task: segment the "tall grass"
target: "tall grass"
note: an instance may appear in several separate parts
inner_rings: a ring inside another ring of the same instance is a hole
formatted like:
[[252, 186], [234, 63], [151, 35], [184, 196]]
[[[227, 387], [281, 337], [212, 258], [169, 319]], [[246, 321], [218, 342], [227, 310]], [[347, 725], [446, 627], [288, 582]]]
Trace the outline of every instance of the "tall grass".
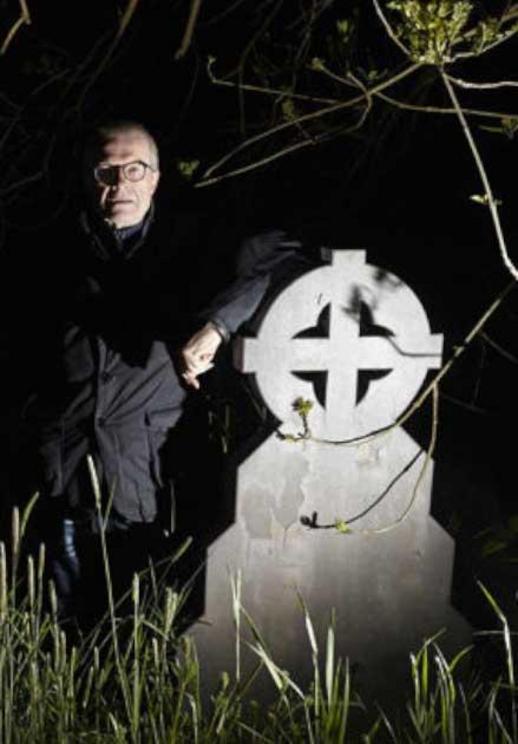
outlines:
[[[470, 744], [500, 744], [518, 742], [513, 638], [507, 622], [493, 597], [482, 587], [502, 628], [488, 637], [501, 651], [500, 671], [494, 680], [472, 677], [469, 682], [460, 670], [474, 655], [470, 647], [448, 660], [442, 652], [437, 638], [428, 639], [417, 653], [410, 655], [409, 676], [414, 694], [407, 700], [402, 699], [399, 716], [391, 718], [380, 709], [367, 710], [355, 692], [347, 660], [337, 658], [334, 622], [330, 622], [324, 649], [320, 649], [311, 618], [301, 599], [313, 664], [313, 682], [304, 689], [272, 657], [260, 632], [241, 604], [241, 577], [234, 577], [231, 588], [236, 635], [236, 655], [233, 673], [224, 672], [209, 701], [201, 694], [200, 665], [192, 638], [176, 633], [176, 623], [184, 596], [165, 586], [146, 593], [144, 584], [155, 577], [134, 576], [128, 613], [121, 617], [115, 602], [110, 602], [108, 620], [83, 637], [72, 638], [58, 620], [56, 593], [45, 585], [45, 549], [26, 559], [24, 589], [18, 579], [24, 521], [14, 512], [12, 556], [0, 543], [0, 743], [133, 742], [137, 743], [208, 742], [299, 742], [337, 744], [344, 742], [434, 742]], [[272, 703], [265, 707], [251, 701], [251, 687], [257, 675], [268, 675], [274, 692]], [[252, 653], [257, 662], [253, 673], [244, 675], [241, 660], [243, 653]], [[242, 640], [244, 628], [251, 641]]]

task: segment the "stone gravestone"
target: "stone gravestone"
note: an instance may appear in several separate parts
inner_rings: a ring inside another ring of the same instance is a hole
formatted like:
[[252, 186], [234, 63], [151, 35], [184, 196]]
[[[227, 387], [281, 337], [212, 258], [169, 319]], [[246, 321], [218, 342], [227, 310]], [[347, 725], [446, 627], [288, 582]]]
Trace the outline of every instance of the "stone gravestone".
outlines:
[[[364, 250], [328, 251], [328, 263], [298, 278], [276, 298], [263, 319], [256, 338], [241, 339], [237, 363], [243, 373], [253, 373], [265, 403], [279, 421], [280, 432], [291, 434], [301, 431], [301, 418], [294, 409], [296, 399], [313, 401], [308, 424], [314, 439], [354, 441], [339, 445], [311, 440], [290, 442], [273, 432], [237, 469], [235, 522], [208, 550], [205, 614], [193, 631], [208, 686], [215, 684], [221, 671], [235, 668], [235, 646], [230, 577], [242, 573], [242, 602], [260, 630], [278, 664], [306, 684], [312, 679], [311, 653], [299, 597], [304, 599], [316, 628], [323, 656], [325, 651], [325, 634], [333, 609], [336, 613], [337, 654], [348, 657], [362, 695], [387, 701], [409, 677], [409, 653], [418, 649], [424, 639], [446, 628], [442, 646], [457, 648], [470, 640], [469, 627], [449, 604], [454, 542], [430, 515], [432, 462], [400, 425], [371, 437], [365, 436], [391, 425], [406, 410], [422, 386], [428, 371], [441, 366], [442, 336], [431, 333], [426, 314], [416, 294], [397, 277], [367, 263]], [[333, 528], [338, 519], [349, 533], [344, 534]]]

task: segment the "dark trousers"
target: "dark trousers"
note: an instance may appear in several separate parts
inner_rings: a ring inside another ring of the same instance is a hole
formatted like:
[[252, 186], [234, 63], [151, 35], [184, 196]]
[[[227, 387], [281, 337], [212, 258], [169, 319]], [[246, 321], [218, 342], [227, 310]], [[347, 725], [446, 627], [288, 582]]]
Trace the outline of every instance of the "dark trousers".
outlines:
[[75, 622], [82, 631], [90, 631], [109, 610], [109, 587], [115, 604], [115, 612], [118, 619], [132, 614], [131, 588], [134, 574], [140, 574], [140, 602], [157, 601], [157, 594], [166, 582], [171, 583], [173, 579], [170, 559], [171, 545], [160, 528], [154, 523], [129, 523], [116, 518], [108, 520], [104, 532], [107, 556], [104, 552], [100, 531], [93, 529], [90, 523], [76, 521], [68, 516], [60, 515], [52, 525], [48, 525], [42, 538], [46, 545], [48, 575], [54, 581], [58, 602], [58, 612], [62, 622]]

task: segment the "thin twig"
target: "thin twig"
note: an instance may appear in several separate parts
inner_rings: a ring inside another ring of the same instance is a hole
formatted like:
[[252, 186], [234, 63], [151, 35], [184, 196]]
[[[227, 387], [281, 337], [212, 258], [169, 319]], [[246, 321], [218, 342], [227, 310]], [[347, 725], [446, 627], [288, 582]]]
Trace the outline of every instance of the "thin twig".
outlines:
[[[285, 89], [279, 89], [251, 84], [241, 83], [240, 86], [242, 90], [274, 96], [281, 96], [287, 98], [306, 101], [310, 102], [332, 104], [343, 103], [339, 99], [335, 99], [319, 97], [291, 92]], [[237, 84], [229, 80], [224, 80], [215, 76], [212, 70], [215, 61], [214, 57], [208, 60], [207, 71], [210, 80], [213, 84], [224, 87], [236, 88]]]
[[[449, 108], [435, 106], [415, 104], [408, 103], [395, 98], [384, 93], [379, 92], [373, 95], [396, 107], [403, 110], [409, 110], [424, 113], [447, 115], [458, 115], [458, 111], [455, 107]], [[476, 109], [470, 109], [462, 108], [465, 115], [502, 120], [504, 118], [518, 118], [518, 114], [507, 113]]]
[[362, 512], [349, 520], [339, 518], [332, 524], [319, 525], [309, 520], [303, 522], [313, 529], [329, 529], [334, 528], [340, 531], [337, 525], [343, 521], [347, 528], [344, 534], [360, 534], [365, 536], [378, 535], [391, 531], [403, 523], [410, 513], [417, 499], [420, 485], [425, 475], [433, 456], [436, 447], [438, 427], [438, 409], [439, 395], [438, 386], [435, 382], [432, 387], [432, 425], [429, 445], [426, 451], [426, 456], [415, 481], [408, 504], [400, 515], [390, 523], [379, 527], [354, 529], [349, 527], [352, 521], [356, 521], [365, 516], [386, 497], [393, 487], [410, 469], [421, 455], [423, 450], [418, 451], [402, 470], [392, 480], [379, 497]]
[[[305, 437], [293, 437], [294, 442], [303, 439], [332, 446], [352, 446], [362, 443], [366, 443], [388, 433], [396, 427], [402, 426], [423, 404], [432, 392], [435, 386], [439, 384], [449, 371], [458, 358], [464, 353], [470, 344], [497, 310], [507, 296], [516, 286], [516, 283], [513, 279], [499, 294], [474, 325], [466, 336], [461, 344], [455, 347], [449, 359], [441, 368], [408, 409], [393, 422], [376, 430], [344, 440], [334, 440], [316, 437], [310, 433]], [[282, 433], [283, 438], [287, 436]]]
[[480, 392], [482, 383], [482, 379], [487, 357], [487, 346], [484, 342], [479, 345], [480, 349], [480, 354], [478, 360], [476, 372], [476, 377], [473, 388], [471, 396], [471, 400], [472, 404], [475, 404], [479, 397]]
[[[485, 53], [494, 49], [507, 41], [511, 38], [516, 35], [516, 29], [512, 28], [511, 30], [503, 34], [502, 37], [491, 43], [484, 46], [482, 51]], [[453, 55], [450, 61], [454, 62], [460, 59], [468, 59], [480, 56], [481, 51], [469, 51], [464, 52], [458, 52], [457, 54]], [[468, 33], [465, 38], [469, 38], [470, 34]]]
[[4, 198], [10, 193], [17, 190], [21, 187], [31, 183], [36, 182], [42, 179], [44, 175], [43, 170], [41, 170], [35, 173], [24, 177], [10, 184], [3, 189], [0, 189], [0, 195]]
[[304, 139], [270, 155], [255, 161], [245, 166], [233, 170], [218, 176], [218, 175], [211, 178], [202, 180], [195, 185], [196, 188], [201, 188], [212, 185], [226, 179], [238, 176], [272, 162], [284, 156], [309, 145], [314, 145], [318, 143], [318, 139]]
[[474, 413], [482, 415], [488, 415], [487, 409], [481, 407], [471, 403], [461, 400], [454, 396], [441, 392], [441, 398], [451, 403], [467, 410]]
[[[235, 75], [242, 75], [245, 65], [249, 55], [257, 41], [262, 38], [267, 31], [270, 25], [281, 8], [284, 0], [265, 0], [267, 1], [256, 7], [256, 15], [260, 21], [264, 14], [264, 19], [260, 25], [252, 34], [248, 39], [240, 55], [239, 61], [236, 67], [230, 72], [230, 76]], [[274, 5], [273, 10], [267, 14], [267, 9], [268, 5]]]
[[406, 57], [411, 58], [410, 52], [397, 36], [382, 10], [377, 0], [373, 0], [373, 4], [376, 12], [386, 31], [388, 35], [392, 40], [400, 49], [404, 53]]
[[116, 34], [113, 40], [110, 44], [104, 56], [83, 89], [76, 106], [79, 110], [80, 109], [88, 92], [100, 75], [108, 63], [112, 56], [127, 28], [138, 6], [139, 0], [129, 0], [125, 11], [122, 17]]
[[[295, 71], [301, 64], [302, 59], [306, 59], [310, 48], [312, 34], [315, 23], [319, 16], [319, 11], [322, 12], [322, 6], [319, 10], [317, 0], [313, 0], [310, 8], [309, 15], [305, 15], [303, 7], [300, 16], [300, 18], [303, 28], [301, 39], [293, 59], [294, 61], [294, 77], [297, 75]], [[297, 23], [296, 20], [293, 26], [294, 31]], [[321, 5], [327, 4], [327, 0]]]
[[184, 56], [189, 48], [193, 37], [194, 31], [201, 7], [202, 0], [191, 0], [190, 12], [180, 46], [175, 54], [175, 59], [178, 60]]
[[0, 49], [0, 55], [4, 55], [7, 50], [15, 35], [22, 25], [31, 25], [31, 17], [25, 0], [19, 0], [21, 13], [18, 19], [14, 23], [8, 32]]
[[518, 87], [518, 81], [505, 80], [494, 82], [483, 82], [467, 81], [463, 79], [454, 77], [450, 75], [446, 75], [447, 79], [455, 85], [466, 89], [487, 90], [493, 90], [508, 87]]
[[284, 0], [279, 0], [273, 6], [271, 13], [267, 14], [263, 22], [248, 41], [245, 46], [241, 54], [239, 64], [237, 69], [238, 79], [237, 91], [240, 117], [240, 132], [243, 138], [246, 134], [245, 107], [244, 92], [242, 86], [244, 78], [244, 74], [245, 66], [249, 56], [255, 45], [257, 40], [261, 38], [266, 32], [280, 10]]
[[[210, 176], [223, 165], [238, 154], [252, 145], [292, 126], [360, 104], [365, 98], [365, 94], [362, 94], [346, 101], [338, 103], [311, 113], [305, 114], [286, 122], [282, 123], [248, 139], [240, 144], [207, 169], [203, 175], [202, 179], [196, 186], [203, 186], [215, 182], [211, 179], [210, 181], [206, 180]], [[387, 81], [382, 82], [367, 91], [370, 96], [393, 85], [411, 74], [416, 70], [421, 67], [421, 63], [414, 63], [405, 68]]]
[[450, 358], [437, 373], [430, 383], [416, 400], [408, 411], [398, 419], [397, 425], [401, 425], [405, 423], [416, 410], [422, 405], [433, 389], [445, 376], [449, 371], [455, 362], [465, 351], [469, 345], [478, 334], [495, 312], [507, 296], [516, 286], [516, 282], [512, 281], [501, 292], [479, 319], [466, 336], [462, 344], [454, 348], [453, 353]]
[[347, 76], [351, 77], [351, 80], [347, 79], [347, 78], [337, 74], [332, 71], [322, 63], [323, 64], [319, 64], [318, 68], [313, 68], [316, 72], [320, 72], [334, 81], [346, 86], [355, 88], [359, 88], [365, 91], [365, 86], [357, 83], [359, 82], [352, 82], [353, 76], [350, 72]]
[[13, 101], [10, 100], [4, 92], [0, 92], [0, 101], [8, 107], [12, 108], [16, 112], [20, 110], [21, 106]]
[[121, 38], [130, 22], [136, 10], [139, 0], [129, 0], [125, 10], [120, 22], [117, 34], [117, 39]]
[[492, 189], [483, 163], [476, 144], [463, 111], [460, 105], [454, 90], [444, 71], [441, 68], [440, 73], [451, 100], [455, 108], [464, 133], [476, 164], [485, 192], [496, 235], [501, 256], [504, 264], [515, 280], [518, 279], [518, 270], [510, 258], [507, 248], [499, 216], [497, 203], [493, 195]]
[[2, 45], [0, 49], [0, 55], [5, 54], [12, 40], [18, 31], [24, 23], [24, 19], [21, 15], [14, 23], [8, 32]]
[[502, 356], [510, 362], [518, 365], [518, 357], [517, 357], [505, 349], [499, 344], [492, 339], [487, 333], [483, 332], [480, 335], [481, 338], [485, 340], [488, 345], [490, 346]]
[[20, 7], [22, 15], [24, 18], [26, 23], [29, 24], [31, 23], [31, 18], [29, 10], [27, 5], [26, 0], [19, 0]]
[[236, 0], [236, 1], [214, 16], [213, 16], [204, 22], [204, 26], [210, 26], [220, 21], [228, 15], [232, 13], [234, 10], [247, 1], [248, 0]]
[[[401, 479], [415, 464], [422, 455], [424, 451], [419, 449], [392, 479], [380, 494], [358, 513], [351, 517], [341, 518], [340, 521], [344, 521], [348, 526], [362, 519], [374, 509], [387, 497], [394, 487]], [[333, 523], [319, 524], [316, 522], [317, 513], [314, 512], [313, 518], [305, 517], [301, 517], [301, 522], [313, 529], [336, 529], [336, 519]]]
[[[305, 139], [283, 148], [267, 156], [242, 167], [197, 183], [195, 187], [198, 188], [209, 186], [226, 179], [238, 176], [272, 162], [293, 152], [310, 145], [317, 145], [321, 142], [329, 138], [328, 133], [315, 137], [309, 135], [300, 127]], [[342, 134], [350, 133], [357, 130], [363, 125], [371, 107], [368, 104], [364, 109], [358, 121], [351, 126], [341, 130]]]
[[432, 391], [432, 426], [431, 430], [430, 441], [423, 464], [419, 472], [412, 490], [410, 499], [405, 509], [392, 523], [376, 528], [358, 530], [359, 533], [364, 535], [381, 534], [391, 531], [403, 523], [410, 513], [417, 499], [420, 485], [426, 473], [433, 456], [437, 442], [438, 422], [438, 407], [439, 395], [437, 382], [433, 384]]

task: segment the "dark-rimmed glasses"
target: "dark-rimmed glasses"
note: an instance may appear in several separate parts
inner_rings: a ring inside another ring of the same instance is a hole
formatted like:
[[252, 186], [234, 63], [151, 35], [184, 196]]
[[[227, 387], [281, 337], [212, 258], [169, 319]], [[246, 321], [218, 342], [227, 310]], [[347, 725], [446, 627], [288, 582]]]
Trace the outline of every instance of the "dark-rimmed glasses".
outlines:
[[137, 182], [143, 180], [146, 174], [147, 169], [153, 171], [157, 170], [142, 160], [137, 160], [121, 165], [99, 165], [94, 168], [94, 177], [99, 184], [106, 186], [114, 186], [118, 184], [119, 180], [119, 171], [121, 171], [124, 178], [131, 182]]

